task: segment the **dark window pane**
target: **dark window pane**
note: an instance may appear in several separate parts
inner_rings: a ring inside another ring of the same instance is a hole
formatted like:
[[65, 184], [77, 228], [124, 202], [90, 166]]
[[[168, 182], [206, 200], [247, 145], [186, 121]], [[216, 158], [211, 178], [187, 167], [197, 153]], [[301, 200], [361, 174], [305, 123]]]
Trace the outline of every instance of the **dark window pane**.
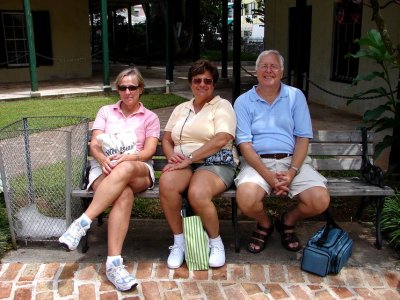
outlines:
[[346, 58], [346, 55], [350, 53], [354, 53], [358, 51], [358, 45], [354, 43], [354, 40], [360, 37], [361, 29], [361, 25], [362, 5], [360, 5], [348, 0], [345, 0], [335, 5], [334, 31], [333, 46], [333, 51], [331, 71], [331, 80], [346, 82], [350, 82], [358, 75], [358, 59]]

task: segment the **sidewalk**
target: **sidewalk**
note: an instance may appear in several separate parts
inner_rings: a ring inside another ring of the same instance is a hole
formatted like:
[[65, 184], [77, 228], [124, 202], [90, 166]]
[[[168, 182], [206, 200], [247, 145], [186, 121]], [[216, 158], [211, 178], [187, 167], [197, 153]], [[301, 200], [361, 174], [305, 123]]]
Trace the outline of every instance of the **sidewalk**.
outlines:
[[[373, 247], [374, 238], [369, 225], [346, 222], [339, 223], [354, 240], [353, 254], [345, 268], [337, 275], [329, 275], [324, 278], [300, 271], [301, 253], [292, 253], [282, 249], [278, 233], [273, 234], [265, 250], [257, 255], [251, 254], [244, 249], [248, 238], [255, 225], [249, 221], [240, 221], [241, 241], [242, 248], [239, 254], [234, 252], [233, 231], [229, 220], [221, 220], [221, 235], [226, 246], [227, 263], [224, 267], [205, 271], [188, 271], [185, 264], [179, 269], [169, 270], [166, 265], [168, 247], [173, 240], [165, 220], [144, 220], [134, 219], [131, 223], [127, 238], [124, 245], [123, 256], [128, 268], [140, 281], [137, 290], [122, 293], [115, 290], [105, 277], [104, 262], [107, 250], [106, 246], [107, 228], [106, 223], [99, 227], [94, 223], [89, 239], [90, 248], [85, 255], [78, 251], [66, 252], [53, 243], [47, 243], [41, 247], [30, 245], [10, 252], [3, 258], [0, 273], [0, 298], [19, 299], [228, 299], [384, 299], [392, 300], [400, 299], [400, 269], [396, 264], [396, 257], [385, 242], [381, 251]], [[303, 222], [296, 228], [303, 246], [311, 234], [322, 226], [323, 222]]]
[[[169, 270], [166, 265], [168, 249], [172, 242], [172, 237], [165, 220], [151, 220], [133, 219], [124, 245], [123, 256], [128, 268], [139, 280], [138, 288], [130, 292], [122, 293], [115, 290], [105, 277], [104, 263], [107, 252], [107, 224], [98, 227], [94, 221], [89, 238], [89, 251], [85, 254], [78, 252], [66, 252], [53, 243], [21, 245], [17, 250], [9, 251], [0, 262], [0, 299], [227, 299], [400, 299], [400, 266], [395, 262], [399, 259], [384, 241], [382, 250], [378, 250], [372, 245], [375, 239], [371, 223], [361, 224], [351, 222], [353, 216], [348, 216], [348, 222], [339, 223], [349, 233], [354, 242], [353, 254], [345, 268], [337, 275], [332, 275], [322, 278], [300, 271], [300, 265], [302, 252], [294, 253], [283, 250], [280, 244], [279, 235], [275, 232], [269, 241], [265, 251], [255, 256], [244, 249], [248, 239], [255, 226], [253, 222], [240, 221], [240, 229], [242, 250], [239, 254], [234, 252], [234, 239], [230, 221], [221, 219], [221, 233], [226, 249], [227, 262], [224, 267], [205, 271], [190, 272], [185, 265], [176, 270]], [[360, 117], [310, 103], [310, 108], [314, 129], [353, 129], [358, 125]], [[65, 95], [101, 92], [101, 82], [98, 78], [85, 82], [40, 83], [42, 95]], [[29, 85], [25, 84], [10, 85], [0, 84], [0, 100], [11, 99], [22, 99], [30, 96]], [[149, 91], [165, 88], [164, 69], [154, 67], [142, 71]], [[171, 91], [187, 98], [192, 97], [186, 77], [187, 68], [176, 70], [175, 82], [171, 87]], [[301, 222], [296, 228], [303, 246], [311, 234], [323, 225], [322, 222]], [[217, 88], [216, 93], [231, 101], [232, 91], [222, 83]], [[155, 110], [164, 126], [173, 108]]]

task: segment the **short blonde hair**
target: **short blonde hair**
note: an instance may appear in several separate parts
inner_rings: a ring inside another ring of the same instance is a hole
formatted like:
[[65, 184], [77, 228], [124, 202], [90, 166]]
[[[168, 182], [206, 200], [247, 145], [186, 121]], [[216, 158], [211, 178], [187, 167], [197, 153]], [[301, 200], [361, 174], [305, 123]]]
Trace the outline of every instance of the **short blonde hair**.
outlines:
[[140, 87], [144, 87], [145, 85], [143, 77], [139, 70], [135, 67], [131, 67], [133, 68], [129, 68], [122, 71], [118, 74], [115, 80], [115, 86], [118, 87], [124, 77], [129, 76], [136, 76]]

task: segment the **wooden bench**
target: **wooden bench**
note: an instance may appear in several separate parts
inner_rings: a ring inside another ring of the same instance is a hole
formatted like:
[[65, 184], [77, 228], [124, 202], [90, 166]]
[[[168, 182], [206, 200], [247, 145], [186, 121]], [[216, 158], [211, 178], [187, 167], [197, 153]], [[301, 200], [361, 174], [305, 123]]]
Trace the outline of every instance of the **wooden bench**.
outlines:
[[[367, 204], [372, 203], [375, 207], [375, 220], [376, 240], [375, 245], [379, 250], [382, 245], [382, 240], [380, 226], [381, 213], [384, 205], [385, 197], [394, 195], [394, 190], [383, 184], [383, 174], [381, 169], [371, 164], [373, 152], [373, 134], [364, 128], [363, 129], [351, 131], [332, 131], [320, 130], [314, 131], [314, 138], [310, 141], [309, 150], [309, 154], [312, 158], [314, 167], [320, 171], [344, 171], [355, 170], [360, 171], [358, 177], [349, 177], [327, 176], [328, 182], [328, 189], [331, 197], [352, 197], [357, 196], [362, 198], [355, 219], [360, 220], [363, 209]], [[235, 200], [236, 192], [234, 189], [229, 189], [217, 197], [222, 198], [226, 198], [231, 200], [232, 212], [232, 222], [234, 231], [235, 245], [235, 252], [240, 251], [237, 211], [237, 205]], [[72, 190], [72, 197], [76, 197], [81, 198], [84, 210], [88, 207], [93, 196], [93, 191], [79, 190]], [[155, 171], [161, 171], [163, 167], [167, 162], [162, 150], [160, 142], [156, 153], [153, 159]], [[145, 198], [159, 198], [159, 189], [158, 182], [156, 182], [155, 188], [136, 194], [136, 197]], [[88, 248], [86, 236], [82, 243], [82, 252], [86, 252]], [[82, 187], [86, 186], [87, 176], [83, 183]], [[103, 220], [99, 218], [100, 224]]]

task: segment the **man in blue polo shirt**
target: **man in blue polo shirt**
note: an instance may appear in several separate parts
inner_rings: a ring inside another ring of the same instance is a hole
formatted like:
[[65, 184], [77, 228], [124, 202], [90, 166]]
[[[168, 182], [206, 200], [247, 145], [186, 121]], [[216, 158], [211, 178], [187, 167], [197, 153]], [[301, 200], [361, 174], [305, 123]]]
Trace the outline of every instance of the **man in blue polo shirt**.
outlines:
[[299, 89], [280, 83], [284, 73], [284, 60], [281, 54], [275, 50], [266, 50], [261, 53], [256, 61], [256, 72], [258, 84], [248, 91], [237, 98], [234, 105], [237, 118], [236, 142], [244, 159], [241, 163], [240, 172], [235, 180], [237, 188], [237, 202], [240, 209], [243, 213], [257, 221], [257, 227], [249, 241], [247, 248], [251, 253], [259, 253], [264, 249], [267, 240], [274, 229], [274, 221], [265, 213], [263, 201], [266, 193], [270, 195], [295, 197], [299, 203], [294, 209], [281, 215], [275, 222], [277, 229], [280, 234], [282, 244], [287, 250], [296, 251], [301, 250], [301, 245], [295, 233], [295, 223], [299, 220], [317, 215], [326, 210], [329, 205], [330, 199], [326, 186], [326, 179], [311, 166], [311, 160], [307, 155], [309, 140], [313, 135], [310, 115], [304, 94]]

